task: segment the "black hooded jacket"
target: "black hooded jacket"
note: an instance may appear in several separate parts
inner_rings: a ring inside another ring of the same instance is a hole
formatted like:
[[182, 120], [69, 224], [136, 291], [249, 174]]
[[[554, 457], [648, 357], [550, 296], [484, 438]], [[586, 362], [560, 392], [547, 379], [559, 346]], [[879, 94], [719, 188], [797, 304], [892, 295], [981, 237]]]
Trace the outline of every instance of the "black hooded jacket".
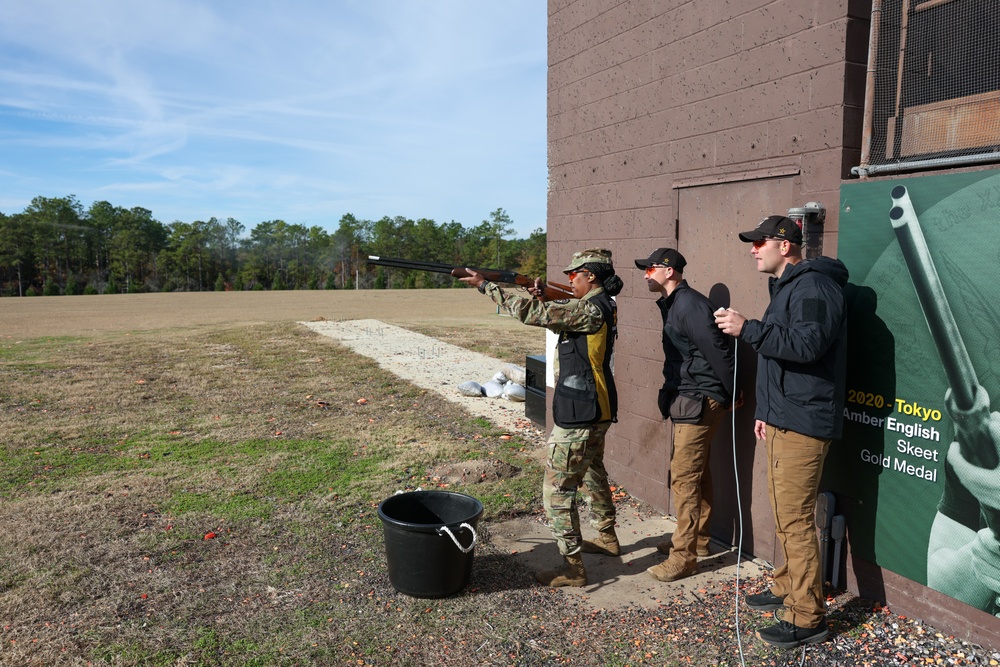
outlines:
[[657, 300], [663, 322], [662, 341], [665, 359], [663, 368], [664, 382], [658, 402], [665, 417], [671, 401], [678, 393], [711, 397], [723, 405], [731, 405], [733, 398], [734, 355], [728, 341], [715, 324], [713, 314], [714, 307], [704, 295], [689, 287], [686, 281], [681, 281], [670, 295]]
[[819, 257], [786, 266], [780, 278], [769, 280], [770, 303], [761, 320], [747, 320], [739, 336], [759, 353], [756, 388], [756, 418], [775, 427], [822, 439], [841, 438], [846, 376], [846, 307], [843, 289], [848, 279], [848, 270], [841, 261], [826, 257]]

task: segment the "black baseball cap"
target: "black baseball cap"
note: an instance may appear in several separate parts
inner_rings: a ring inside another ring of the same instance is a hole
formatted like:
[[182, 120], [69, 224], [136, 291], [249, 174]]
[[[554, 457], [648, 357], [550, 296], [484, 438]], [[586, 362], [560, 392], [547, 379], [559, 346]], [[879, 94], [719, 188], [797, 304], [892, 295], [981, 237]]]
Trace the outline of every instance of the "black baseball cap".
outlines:
[[786, 216], [772, 215], [760, 221], [753, 231], [739, 233], [740, 240], [744, 242], [752, 242], [770, 238], [785, 240], [797, 245], [802, 245], [802, 231], [798, 224]]
[[686, 265], [686, 261], [682, 254], [676, 250], [671, 248], [658, 248], [646, 259], [638, 259], [634, 260], [637, 268], [646, 269], [653, 265], [659, 264], [672, 268], [681, 273]]

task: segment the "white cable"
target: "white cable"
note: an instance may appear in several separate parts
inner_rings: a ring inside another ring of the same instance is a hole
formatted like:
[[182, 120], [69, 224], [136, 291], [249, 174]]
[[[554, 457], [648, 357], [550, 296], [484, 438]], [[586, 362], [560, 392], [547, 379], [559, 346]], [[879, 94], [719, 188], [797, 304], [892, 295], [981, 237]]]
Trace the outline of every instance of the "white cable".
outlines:
[[[741, 663], [742, 667], [746, 667], [744, 659], [739, 627], [739, 581], [740, 557], [742, 550], [743, 527], [741, 505], [739, 494], [739, 477], [737, 470], [736, 478], [737, 500], [737, 504], [739, 515], [739, 545], [737, 555], [736, 584], [736, 630]], [[736, 448], [735, 425], [735, 411], [734, 409], [733, 422], [733, 432], [734, 470], [736, 470]], [[800, 663], [800, 667], [805, 664], [806, 645], [803, 644]], [[736, 385], [736, 364], [735, 360], [737, 357], [734, 353], [734, 393]], [[770, 459], [768, 465], [771, 466]], [[775, 618], [777, 621], [777, 614]]]
[[738, 525], [738, 538], [735, 583], [735, 626], [741, 666], [746, 667], [740, 632], [739, 615], [739, 592], [740, 570], [743, 536], [743, 524], [739, 480], [739, 472], [737, 462], [736, 427], [737, 376], [738, 356], [738, 343], [734, 337], [734, 359], [733, 386], [732, 432], [734, 475], [736, 490]]
[[[746, 667], [745, 659], [743, 651], [739, 620], [739, 591], [740, 571], [743, 537], [743, 524], [738, 464], [737, 459], [736, 430], [736, 406], [737, 384], [738, 350], [738, 342], [734, 339], [733, 405], [732, 416], [732, 431], [734, 474], [736, 492], [738, 524], [738, 537], [735, 582], [735, 626], [741, 667]], [[800, 667], [805, 664], [806, 645], [803, 645], [800, 663]]]

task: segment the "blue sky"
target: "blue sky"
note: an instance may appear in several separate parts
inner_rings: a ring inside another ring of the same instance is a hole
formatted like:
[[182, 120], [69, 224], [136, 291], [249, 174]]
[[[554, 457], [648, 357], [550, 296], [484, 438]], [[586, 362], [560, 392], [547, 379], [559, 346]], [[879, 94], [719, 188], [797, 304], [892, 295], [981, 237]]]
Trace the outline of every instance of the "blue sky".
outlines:
[[541, 0], [414, 0], [238, 1], [33, 0], [0, 4], [0, 213], [18, 213], [35, 197], [76, 196], [85, 208], [95, 201], [148, 208], [160, 222], [237, 218], [249, 229], [261, 221], [277, 219], [334, 230], [345, 213], [372, 220], [391, 215], [476, 225], [498, 208], [506, 209], [520, 238], [546, 223], [546, 3]]

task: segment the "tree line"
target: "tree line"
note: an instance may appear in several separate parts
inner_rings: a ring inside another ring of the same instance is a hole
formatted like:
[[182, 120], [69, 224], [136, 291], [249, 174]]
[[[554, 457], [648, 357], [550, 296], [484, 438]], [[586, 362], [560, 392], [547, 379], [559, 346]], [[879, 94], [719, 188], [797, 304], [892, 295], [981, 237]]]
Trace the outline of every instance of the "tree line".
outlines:
[[279, 220], [264, 221], [249, 230], [237, 219], [159, 223], [148, 209], [137, 207], [126, 209], [100, 200], [86, 208], [73, 195], [58, 198], [36, 197], [23, 212], [8, 215], [0, 212], [0, 296], [64, 295], [173, 291], [392, 288], [428, 288], [456, 286], [456, 281], [448, 275], [371, 266], [365, 263], [369, 254], [459, 265], [511, 269], [530, 276], [544, 275], [546, 266], [546, 235], [540, 227], [526, 239], [512, 238], [513, 222], [501, 207], [476, 226], [468, 228], [455, 221], [439, 224], [433, 220], [386, 216], [376, 221], [357, 219], [352, 213], [343, 215], [335, 232]]

